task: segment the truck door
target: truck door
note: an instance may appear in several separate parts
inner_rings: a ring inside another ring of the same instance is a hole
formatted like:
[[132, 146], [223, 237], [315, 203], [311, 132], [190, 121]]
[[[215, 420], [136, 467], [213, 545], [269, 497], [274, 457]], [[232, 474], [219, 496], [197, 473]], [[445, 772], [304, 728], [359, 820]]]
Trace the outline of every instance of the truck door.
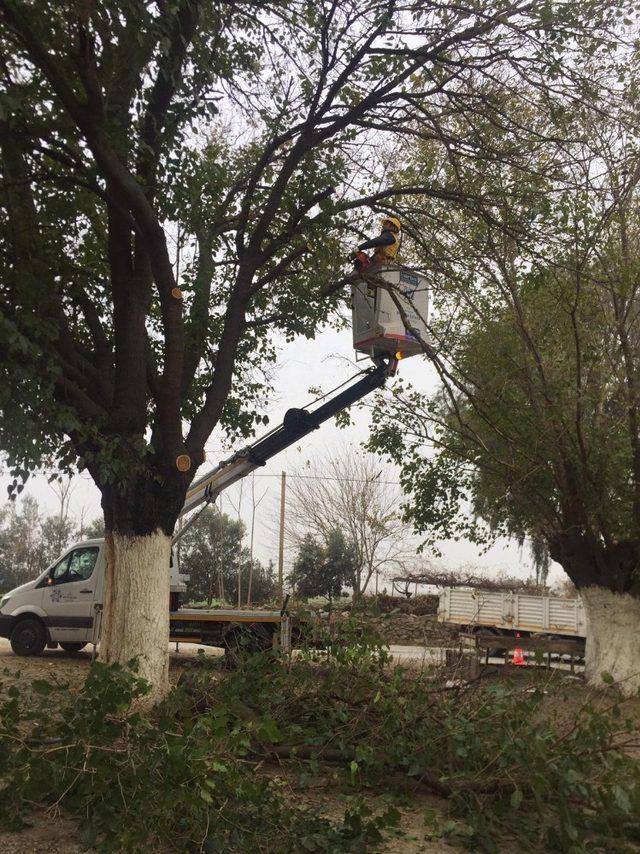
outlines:
[[92, 638], [93, 610], [97, 573], [94, 572], [99, 552], [99, 546], [76, 547], [61, 559], [51, 570], [43, 599], [43, 608], [47, 614], [51, 640], [61, 642], [88, 642]]

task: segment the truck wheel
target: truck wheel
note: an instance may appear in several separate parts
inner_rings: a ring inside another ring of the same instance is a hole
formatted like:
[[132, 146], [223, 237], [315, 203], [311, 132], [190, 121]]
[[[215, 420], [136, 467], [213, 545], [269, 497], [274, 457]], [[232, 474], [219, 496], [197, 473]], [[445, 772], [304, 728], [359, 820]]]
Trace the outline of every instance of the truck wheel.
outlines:
[[47, 641], [46, 630], [42, 622], [36, 618], [26, 618], [19, 621], [14, 628], [11, 634], [10, 641], [13, 652], [20, 656], [33, 656], [40, 655], [43, 651]]
[[64, 650], [68, 652], [75, 653], [81, 651], [87, 644], [84, 642], [60, 642], [60, 647]]

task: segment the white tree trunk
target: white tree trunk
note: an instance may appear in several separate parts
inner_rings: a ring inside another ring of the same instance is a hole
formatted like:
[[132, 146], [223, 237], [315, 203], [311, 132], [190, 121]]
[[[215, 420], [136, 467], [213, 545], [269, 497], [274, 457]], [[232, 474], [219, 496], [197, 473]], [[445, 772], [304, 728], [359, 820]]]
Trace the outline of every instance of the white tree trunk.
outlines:
[[590, 684], [602, 686], [602, 672], [610, 674], [618, 684], [621, 691], [628, 696], [635, 694], [640, 687], [640, 599], [627, 594], [616, 594], [604, 588], [594, 586], [580, 589], [580, 593], [585, 609], [587, 620], [586, 662], [585, 673], [586, 679]]
[[169, 609], [171, 538], [158, 529], [154, 534], [143, 536], [128, 536], [107, 532], [107, 563], [105, 571], [103, 604], [104, 608], [98, 658], [103, 662], [125, 664], [133, 658], [138, 660], [138, 674], [151, 684], [151, 692], [144, 704], [150, 705], [163, 697], [168, 691], [169, 640]]

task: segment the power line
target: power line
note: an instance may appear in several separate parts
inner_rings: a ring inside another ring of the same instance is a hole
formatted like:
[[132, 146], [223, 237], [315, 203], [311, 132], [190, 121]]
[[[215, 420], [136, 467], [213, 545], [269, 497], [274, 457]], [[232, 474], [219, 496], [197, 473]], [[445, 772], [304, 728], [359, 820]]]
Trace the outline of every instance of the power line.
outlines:
[[[376, 478], [364, 479], [355, 479], [326, 476], [300, 475], [287, 473], [287, 478], [338, 482], [343, 483], [363, 483], [361, 484], [371, 483], [400, 486], [400, 481], [380, 480]], [[263, 473], [261, 474], [255, 474], [255, 477], [280, 477], [279, 473]]]

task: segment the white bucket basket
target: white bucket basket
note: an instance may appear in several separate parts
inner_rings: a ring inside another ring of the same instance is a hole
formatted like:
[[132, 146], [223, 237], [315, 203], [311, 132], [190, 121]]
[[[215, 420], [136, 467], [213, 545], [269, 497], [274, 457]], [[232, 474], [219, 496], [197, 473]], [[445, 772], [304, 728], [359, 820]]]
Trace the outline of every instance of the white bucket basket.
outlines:
[[[389, 291], [382, 287], [377, 287], [363, 279], [352, 284], [352, 324], [354, 349], [372, 357], [389, 355], [401, 358], [424, 352], [421, 344], [407, 329]], [[424, 340], [428, 340], [426, 324], [428, 320], [429, 295], [426, 277], [413, 271], [399, 267], [386, 265], [366, 270], [373, 276], [387, 281], [406, 312], [408, 322], [412, 329], [416, 329]]]

